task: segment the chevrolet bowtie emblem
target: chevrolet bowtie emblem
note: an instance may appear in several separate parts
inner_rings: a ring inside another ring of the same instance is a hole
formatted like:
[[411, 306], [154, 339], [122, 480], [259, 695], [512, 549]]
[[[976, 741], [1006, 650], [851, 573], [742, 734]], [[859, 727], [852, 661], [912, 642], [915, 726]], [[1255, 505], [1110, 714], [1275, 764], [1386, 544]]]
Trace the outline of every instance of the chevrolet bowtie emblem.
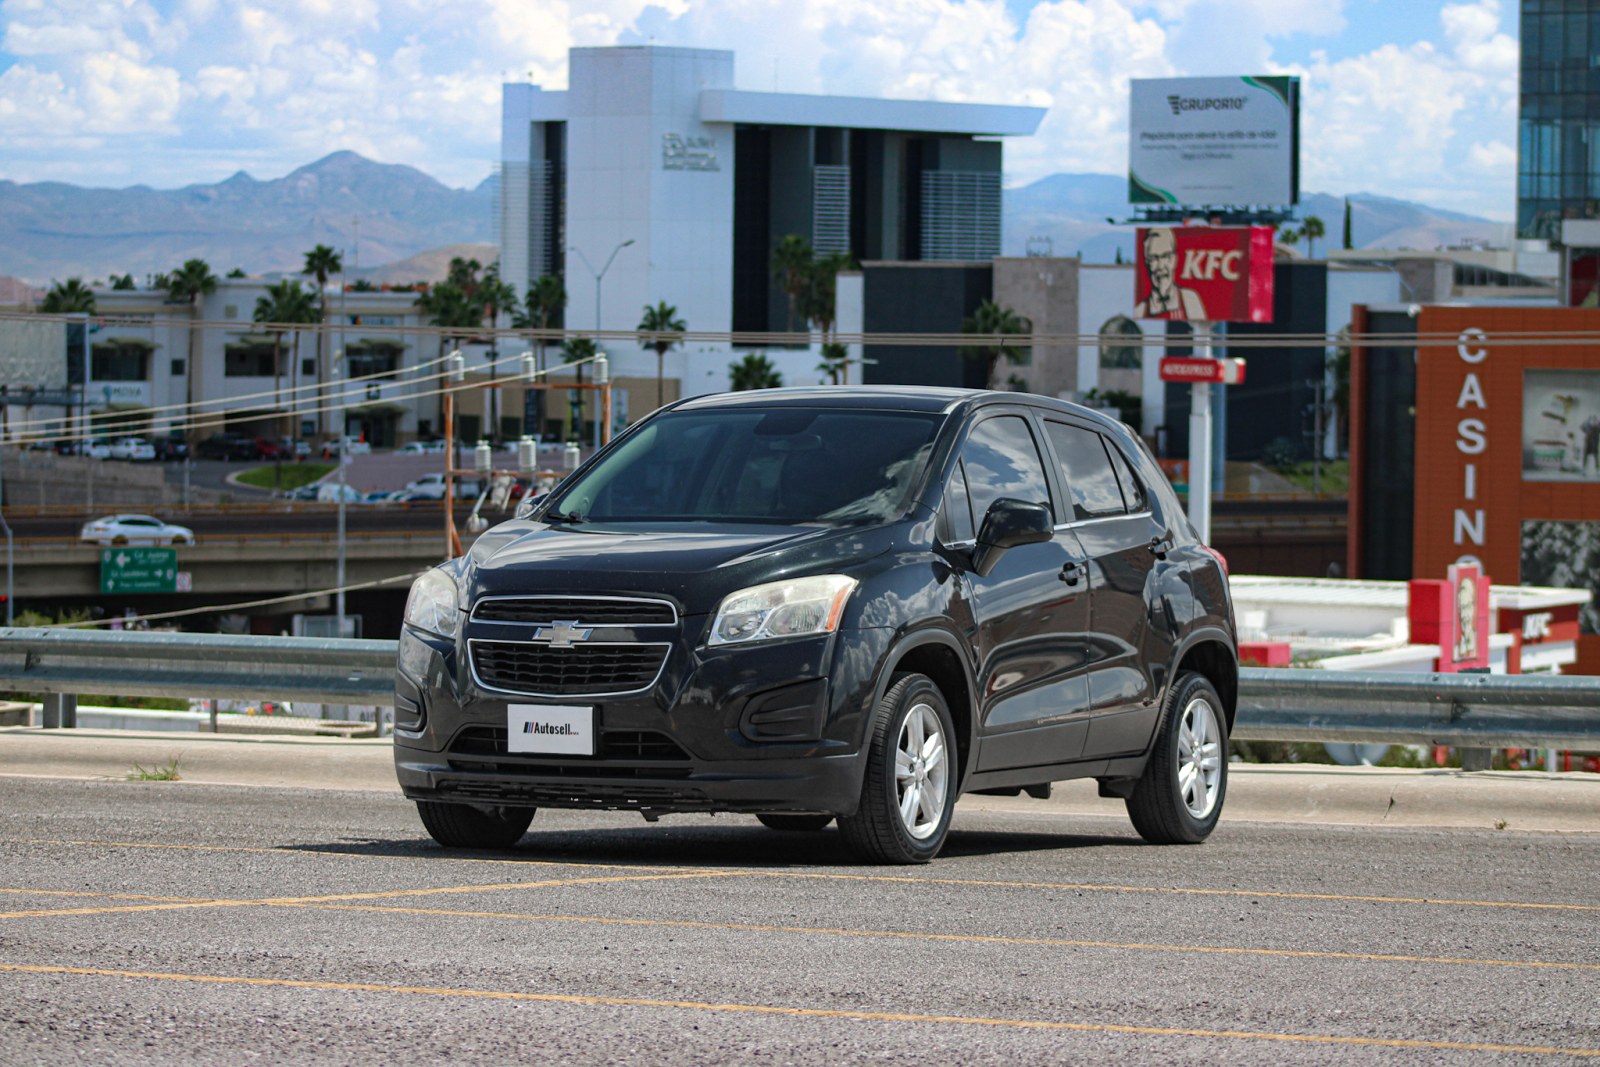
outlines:
[[556, 620], [551, 625], [538, 627], [534, 636], [534, 640], [547, 641], [553, 647], [570, 647], [576, 642], [588, 640], [594, 630], [588, 628], [579, 628], [576, 620], [566, 621]]

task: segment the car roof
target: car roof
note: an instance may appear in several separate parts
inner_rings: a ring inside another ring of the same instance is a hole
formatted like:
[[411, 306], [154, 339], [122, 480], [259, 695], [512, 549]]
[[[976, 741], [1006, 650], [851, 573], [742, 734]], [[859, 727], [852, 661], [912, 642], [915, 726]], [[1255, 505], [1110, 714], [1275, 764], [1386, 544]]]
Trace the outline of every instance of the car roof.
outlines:
[[1097, 410], [1056, 398], [1022, 392], [902, 385], [833, 386], [833, 385], [768, 389], [706, 395], [687, 399], [671, 406], [673, 410], [743, 409], [769, 407], [825, 407], [949, 413], [956, 410], [1003, 404], [1023, 404], [1089, 419], [1109, 428], [1120, 425], [1115, 419]]

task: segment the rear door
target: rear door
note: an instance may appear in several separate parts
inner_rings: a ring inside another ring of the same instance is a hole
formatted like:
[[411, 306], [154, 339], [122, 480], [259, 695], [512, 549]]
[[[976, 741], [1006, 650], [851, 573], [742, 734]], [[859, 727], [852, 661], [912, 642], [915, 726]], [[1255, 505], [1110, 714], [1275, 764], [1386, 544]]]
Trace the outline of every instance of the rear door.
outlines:
[[[1089, 612], [1084, 557], [1071, 530], [1061, 529], [1051, 541], [1009, 549], [987, 577], [964, 573], [973, 614], [980, 703], [978, 772], [1059, 763], [1079, 758], [1088, 735], [1088, 688], [1084, 673]], [[967, 522], [955, 521], [951, 526], [976, 533], [991, 502], [1008, 497], [1045, 504], [1060, 521], [1063, 503], [1053, 498], [1039, 438], [1032, 420], [1019, 412], [985, 416], [970, 429], [948, 495], [955, 502], [964, 488], [971, 512]]]

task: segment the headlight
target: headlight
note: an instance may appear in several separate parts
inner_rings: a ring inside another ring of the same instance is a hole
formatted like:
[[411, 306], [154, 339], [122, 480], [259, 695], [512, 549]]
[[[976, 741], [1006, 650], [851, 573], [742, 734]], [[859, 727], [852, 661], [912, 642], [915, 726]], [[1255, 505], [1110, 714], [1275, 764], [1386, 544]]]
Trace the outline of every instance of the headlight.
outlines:
[[445, 571], [434, 569], [423, 573], [412, 585], [406, 605], [404, 617], [406, 623], [444, 637], [454, 637], [459, 627], [459, 606], [456, 582]]
[[832, 632], [837, 629], [847, 600], [858, 584], [856, 579], [840, 575], [823, 575], [769, 583], [745, 589], [725, 597], [716, 614], [708, 643], [712, 646]]

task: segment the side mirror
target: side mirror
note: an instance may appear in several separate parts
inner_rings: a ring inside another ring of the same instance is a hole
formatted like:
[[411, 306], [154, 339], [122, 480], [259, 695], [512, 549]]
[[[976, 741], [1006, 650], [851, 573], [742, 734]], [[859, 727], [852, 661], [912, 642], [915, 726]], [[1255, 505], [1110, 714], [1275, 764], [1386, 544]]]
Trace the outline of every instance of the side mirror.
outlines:
[[1002, 498], [994, 501], [987, 510], [977, 537], [972, 559], [972, 570], [980, 576], [988, 577], [1005, 551], [1018, 546], [1049, 541], [1054, 535], [1053, 521], [1048, 508], [1044, 505], [1011, 498]]

